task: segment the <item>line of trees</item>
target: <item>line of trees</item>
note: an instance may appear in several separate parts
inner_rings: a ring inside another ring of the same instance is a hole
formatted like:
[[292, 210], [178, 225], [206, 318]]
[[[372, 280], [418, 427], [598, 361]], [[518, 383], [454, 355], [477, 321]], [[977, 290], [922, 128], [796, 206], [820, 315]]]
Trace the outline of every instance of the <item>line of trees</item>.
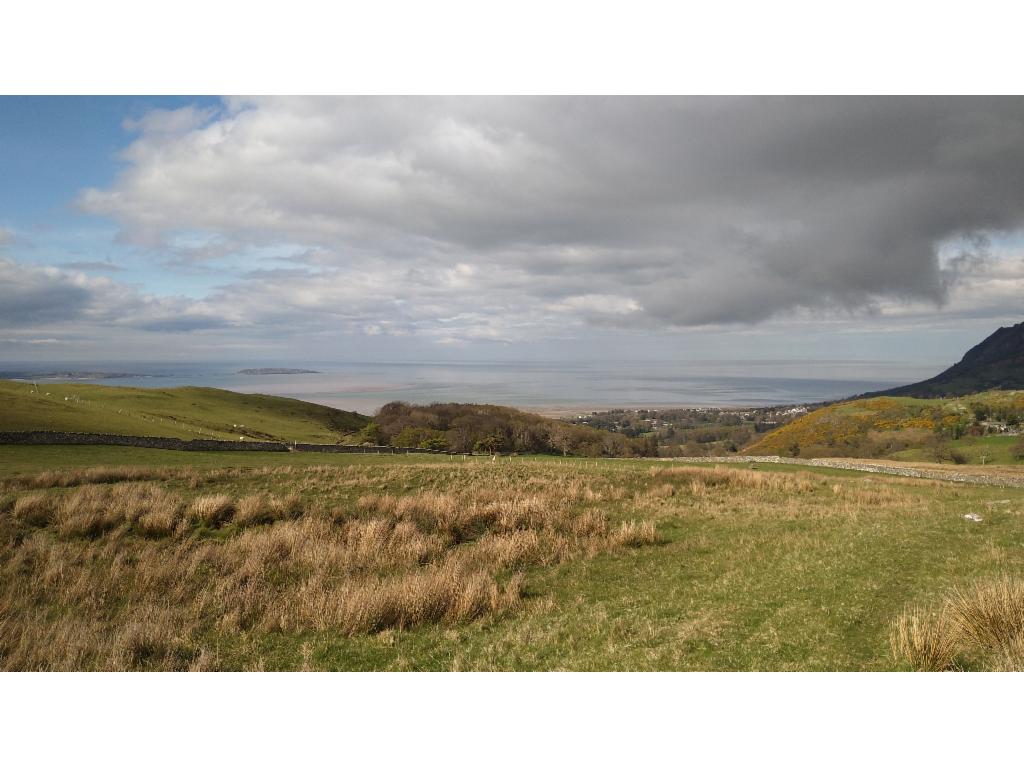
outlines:
[[449, 403], [439, 403], [423, 406], [395, 401], [382, 407], [371, 422], [358, 433], [357, 442], [400, 447], [419, 447], [460, 452], [525, 453], [555, 454], [590, 457], [625, 457], [656, 456], [659, 452], [655, 437], [635, 438], [551, 419], [502, 406]]

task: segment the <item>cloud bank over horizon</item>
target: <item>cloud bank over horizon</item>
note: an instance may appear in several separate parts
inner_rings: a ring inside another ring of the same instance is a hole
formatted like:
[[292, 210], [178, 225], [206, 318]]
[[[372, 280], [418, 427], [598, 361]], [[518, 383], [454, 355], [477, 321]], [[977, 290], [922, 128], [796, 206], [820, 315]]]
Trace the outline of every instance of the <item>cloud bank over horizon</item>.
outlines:
[[336, 347], [340, 355], [388, 340], [400, 349], [581, 340], [582, 345], [638, 334], [669, 336], [700, 328], [715, 334], [784, 326], [790, 332], [822, 323], [907, 328], [955, 319], [996, 322], [1021, 315], [1024, 275], [1024, 100], [1011, 98], [257, 98], [150, 111], [125, 123], [131, 137], [108, 184], [83, 188], [74, 203], [82, 213], [117, 224], [116, 246], [150, 266], [138, 281], [104, 256], [69, 254], [57, 264], [35, 264], [16, 227], [0, 229], [0, 329], [31, 337], [170, 334], [184, 347], [236, 345], [241, 350]]

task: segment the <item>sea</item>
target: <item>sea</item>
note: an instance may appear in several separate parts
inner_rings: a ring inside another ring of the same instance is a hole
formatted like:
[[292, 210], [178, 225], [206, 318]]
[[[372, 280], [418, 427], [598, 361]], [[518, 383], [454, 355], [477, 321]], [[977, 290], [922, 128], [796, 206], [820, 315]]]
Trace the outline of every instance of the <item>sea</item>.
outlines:
[[[238, 392], [280, 395], [370, 414], [385, 403], [397, 400], [423, 404], [435, 402], [490, 403], [517, 407], [550, 415], [564, 415], [616, 408], [769, 406], [830, 401], [925, 379], [938, 373], [944, 366], [876, 361], [656, 361], [522, 362], [518, 361], [438, 362], [262, 362], [200, 363], [113, 361], [94, 362], [0, 362], [0, 378], [79, 381], [115, 386], [152, 387], [196, 386], [222, 388]], [[313, 370], [309, 373], [244, 374], [243, 369], [271, 367]]]

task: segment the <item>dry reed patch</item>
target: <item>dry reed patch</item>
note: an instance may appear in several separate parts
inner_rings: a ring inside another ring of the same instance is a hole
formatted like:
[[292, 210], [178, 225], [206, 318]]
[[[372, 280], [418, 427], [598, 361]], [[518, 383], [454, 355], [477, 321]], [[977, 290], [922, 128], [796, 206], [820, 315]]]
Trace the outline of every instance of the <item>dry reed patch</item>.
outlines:
[[265, 494], [252, 494], [240, 498], [236, 505], [234, 519], [236, 523], [243, 526], [256, 525], [272, 522], [273, 518], [270, 514], [269, 505]]
[[14, 501], [12, 511], [14, 518], [29, 525], [40, 526], [46, 525], [52, 520], [54, 513], [54, 501], [50, 496], [44, 493], [32, 493], [21, 496]]
[[182, 637], [174, 613], [165, 608], [149, 607], [133, 617], [120, 628], [112, 639], [111, 657], [109, 661], [113, 667], [126, 670], [167, 669], [198, 671], [214, 666], [215, 655]]
[[648, 472], [650, 478], [664, 482], [677, 483], [692, 494], [698, 496], [707, 495], [711, 489], [748, 490], [769, 493], [803, 494], [812, 492], [824, 486], [825, 482], [812, 474], [804, 472], [788, 473], [767, 472], [758, 470], [723, 467], [678, 466], [680, 467], [653, 467]]
[[357, 499], [356, 506], [359, 511], [364, 513], [393, 514], [395, 510], [397, 502], [397, 498], [389, 494], [363, 494]]
[[179, 508], [169, 508], [161, 510], [157, 510], [141, 515], [137, 523], [139, 531], [142, 535], [149, 537], [158, 537], [172, 535], [177, 531], [183, 519]]
[[658, 543], [659, 539], [654, 523], [650, 521], [641, 521], [631, 520], [624, 523], [610, 535], [610, 541], [613, 546], [636, 547], [651, 545]]
[[295, 602], [280, 605], [284, 612], [272, 618], [272, 622], [285, 629], [311, 625], [318, 629], [334, 629], [349, 635], [367, 633], [392, 628], [401, 630], [423, 624], [463, 622], [516, 607], [522, 600], [522, 576], [517, 576], [501, 586], [491, 573], [465, 571], [452, 561], [435, 566], [428, 566], [398, 577], [346, 584], [338, 588], [331, 588], [319, 582], [307, 582], [298, 592]]
[[951, 668], [954, 656], [961, 653], [977, 660], [987, 669], [1002, 670], [1016, 670], [1024, 668], [1024, 579], [1006, 576], [1001, 578], [979, 581], [969, 586], [957, 588], [948, 593], [938, 610], [930, 614], [919, 610], [908, 611], [893, 624], [891, 640], [894, 655], [917, 669], [930, 670]]
[[187, 514], [190, 520], [209, 526], [214, 527], [228, 520], [235, 511], [235, 506], [230, 496], [223, 494], [198, 496], [188, 505]]
[[87, 485], [80, 487], [62, 497], [57, 505], [54, 521], [57, 529], [62, 535], [94, 537], [125, 524], [137, 523], [145, 516], [146, 520], [142, 525], [143, 530], [155, 531], [169, 527], [165, 520], [173, 518], [176, 524], [181, 501], [155, 484], [131, 483], [117, 486]]
[[282, 520], [294, 519], [303, 513], [301, 498], [298, 494], [290, 494], [283, 498], [268, 496], [262, 493], [256, 493], [241, 497], [234, 506], [234, 512], [231, 519], [241, 527], [267, 524]]
[[369, 571], [384, 571], [413, 567], [433, 561], [441, 557], [451, 545], [451, 541], [443, 536], [424, 532], [411, 522], [376, 519], [351, 521], [342, 526], [339, 539], [339, 551], [331, 557], [349, 573]]
[[564, 538], [550, 535], [544, 536], [533, 530], [518, 530], [505, 533], [488, 533], [480, 539], [477, 545], [461, 553], [463, 561], [469, 566], [507, 568], [519, 568], [532, 564], [545, 564], [562, 560], [567, 553], [570, 544]]
[[676, 493], [676, 486], [670, 483], [661, 483], [643, 491], [639, 496], [643, 499], [660, 499], [673, 497]]
[[904, 509], [918, 504], [920, 500], [917, 495], [887, 481], [865, 484], [851, 482], [834, 484], [832, 488], [833, 494], [840, 497], [844, 500], [868, 507], [872, 506]]
[[947, 600], [947, 606], [952, 620], [959, 628], [965, 638], [983, 648], [990, 649], [1008, 649], [1024, 632], [1024, 580], [1008, 577], [993, 580], [978, 582], [967, 588], [954, 590]]
[[[487, 468], [455, 472], [452, 491], [422, 490], [395, 497], [382, 492], [388, 487], [413, 485], [409, 476], [396, 471], [351, 473], [367, 479], [362, 489], [339, 491], [348, 500], [363, 490], [359, 502], [322, 500], [322, 508], [347, 510], [338, 515], [302, 508], [299, 495], [278, 499], [265, 493], [205, 495], [189, 501], [145, 482], [81, 486], [61, 497], [51, 525], [66, 536], [52, 537], [46, 530], [24, 531], [0, 544], [0, 667], [11, 669], [183, 669], [212, 664], [213, 653], [195, 638], [267, 631], [303, 632], [321, 628], [351, 634], [405, 628], [425, 623], [453, 624], [519, 608], [522, 600], [522, 569], [653, 541], [653, 524], [612, 525], [605, 511], [592, 506], [609, 489], [563, 472], [538, 473], [535, 469], [499, 475]], [[190, 521], [224, 522], [234, 520], [218, 537], [186, 536]], [[296, 471], [288, 485], [302, 488], [308, 478]], [[419, 488], [429, 487], [437, 477], [418, 477]], [[98, 536], [115, 528], [118, 535]]]
[[159, 468], [124, 466], [109, 467], [101, 466], [67, 470], [49, 470], [27, 477], [15, 479], [9, 482], [16, 486], [41, 489], [52, 488], [64, 488], [90, 484], [108, 484], [129, 481], [135, 482], [173, 479], [191, 470], [178, 470], [167, 468]]
[[219, 668], [219, 660], [215, 650], [198, 642], [175, 612], [165, 608], [145, 607], [138, 611], [130, 611], [123, 620], [113, 625], [103, 616], [82, 617], [70, 612], [55, 618], [44, 610], [30, 608], [19, 622], [0, 610], [0, 670], [70, 671], [89, 669], [116, 671], [147, 670], [204, 671]]
[[914, 669], [920, 671], [944, 671], [954, 668], [954, 659], [959, 649], [960, 635], [957, 625], [952, 622], [946, 612], [942, 611], [937, 615], [916, 609], [904, 613], [893, 622], [890, 634], [890, 647], [895, 660], [907, 663]]
[[400, 519], [411, 521], [424, 530], [433, 531], [449, 537], [455, 543], [467, 542], [479, 537], [497, 520], [498, 511], [488, 506], [481, 506], [473, 500], [433, 491], [427, 491], [400, 497], [395, 505], [393, 514]]

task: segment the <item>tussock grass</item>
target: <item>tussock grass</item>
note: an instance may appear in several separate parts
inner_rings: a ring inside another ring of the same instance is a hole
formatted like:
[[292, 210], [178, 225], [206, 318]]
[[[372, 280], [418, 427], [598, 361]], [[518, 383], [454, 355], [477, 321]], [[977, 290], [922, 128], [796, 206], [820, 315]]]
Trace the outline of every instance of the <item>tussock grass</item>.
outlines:
[[958, 626], [964, 637], [983, 648], [1009, 650], [1024, 632], [1024, 579], [1005, 577], [994, 580], [977, 582], [969, 587], [954, 590], [946, 602], [953, 621]]
[[191, 470], [178, 470], [163, 468], [122, 466], [107, 467], [103, 466], [68, 470], [48, 470], [28, 477], [15, 479], [10, 483], [16, 487], [44, 489], [51, 488], [65, 488], [91, 484], [105, 484], [129, 481], [145, 481], [174, 479], [191, 474]]
[[301, 497], [297, 494], [290, 494], [282, 499], [272, 497], [262, 493], [257, 493], [241, 497], [234, 507], [232, 520], [240, 526], [262, 525], [281, 520], [293, 519], [302, 513]]
[[501, 586], [493, 575], [484, 571], [464, 571], [454, 560], [409, 572], [398, 578], [382, 578], [349, 584], [340, 589], [329, 588], [322, 583], [306, 583], [297, 595], [297, 601], [287, 607], [283, 614], [269, 617], [283, 629], [298, 628], [293, 624], [298, 620], [300, 626], [312, 626], [317, 629], [335, 629], [347, 634], [367, 633], [389, 628], [403, 629], [429, 623], [452, 623], [471, 620], [487, 614], [516, 607], [522, 598], [522, 577], [517, 577]]
[[985, 669], [1002, 670], [1018, 670], [1024, 667], [1024, 579], [1004, 576], [999, 578], [977, 581], [967, 586], [957, 587], [948, 593], [937, 612], [930, 613], [917, 609], [905, 613], [892, 625], [891, 642], [894, 656], [918, 670], [935, 671], [953, 668], [955, 656], [971, 657]]
[[54, 500], [49, 496], [42, 493], [35, 493], [22, 496], [14, 501], [12, 510], [14, 518], [31, 525], [46, 525], [51, 521], [54, 511]]
[[168, 534], [174, 530], [180, 518], [180, 500], [156, 484], [148, 483], [131, 483], [115, 486], [82, 486], [60, 497], [53, 520], [57, 531], [65, 536], [95, 537], [124, 525], [138, 524], [141, 530], [152, 535]]
[[228, 520], [234, 513], [235, 507], [231, 497], [225, 494], [204, 495], [194, 499], [188, 507], [187, 514], [190, 519], [208, 526], [216, 526]]
[[[23, 484], [0, 497], [0, 669], [200, 669], [295, 666], [295, 648], [311, 642], [318, 652], [301, 657], [308, 666], [530, 668], [892, 668], [885, 643], [903, 594], [917, 594], [923, 585], [997, 567], [1011, 573], [1021, 562], [1012, 525], [1018, 502], [982, 507], [989, 492], [904, 479], [766, 469], [541, 462], [401, 461], [176, 470], [163, 478], [85, 482], [114, 475], [86, 474], [38, 488]], [[1024, 640], [1013, 618], [998, 625], [999, 642], [974, 640], [954, 618], [956, 612], [943, 601], [907, 612], [892, 624], [892, 654], [903, 669], [1016, 669], [1024, 666]], [[961, 590], [989, 626], [1013, 611], [980, 610], [974, 584]], [[959, 507], [983, 508], [988, 526], [964, 527]], [[860, 622], [853, 632], [837, 612], [820, 610], [835, 599]], [[948, 543], [946, 557], [932, 554]]]
[[958, 628], [949, 618], [947, 612], [940, 612], [937, 616], [919, 609], [915, 609], [902, 614], [893, 623], [890, 636], [891, 651], [895, 659], [904, 663], [919, 671], [945, 671], [953, 668], [955, 656], [959, 648], [960, 640]]
[[[20, 493], [9, 506], [10, 525], [0, 528], [0, 622], [0, 668], [9, 669], [216, 669], [220, 657], [208, 638], [325, 631], [351, 636], [430, 625], [456, 625], [521, 609], [527, 570], [658, 541], [652, 521], [611, 522], [602, 500], [625, 495], [606, 478], [567, 477], [565, 472], [525, 470], [518, 475], [496, 474], [490, 467], [454, 468], [425, 485], [409, 483], [411, 472], [403, 467], [224, 470], [173, 475], [179, 491], [165, 484], [137, 481], [141, 474], [109, 472], [54, 476], [31, 481], [51, 489]], [[229, 480], [247, 489], [241, 493], [213, 492], [189, 494]], [[277, 497], [264, 487], [288, 491]]]
[[618, 546], [639, 547], [657, 543], [658, 537], [654, 523], [650, 521], [638, 521], [632, 520], [622, 524], [611, 536], [611, 540]]
[[[811, 492], [821, 487], [823, 480], [808, 473], [774, 473], [725, 467], [675, 466], [677, 467], [653, 467], [648, 474], [654, 479], [688, 485], [692, 494], [699, 495], [705, 492], [710, 488], [723, 487], [735, 489], [748, 489], [790, 494]], [[670, 495], [661, 488], [661, 495]]]

